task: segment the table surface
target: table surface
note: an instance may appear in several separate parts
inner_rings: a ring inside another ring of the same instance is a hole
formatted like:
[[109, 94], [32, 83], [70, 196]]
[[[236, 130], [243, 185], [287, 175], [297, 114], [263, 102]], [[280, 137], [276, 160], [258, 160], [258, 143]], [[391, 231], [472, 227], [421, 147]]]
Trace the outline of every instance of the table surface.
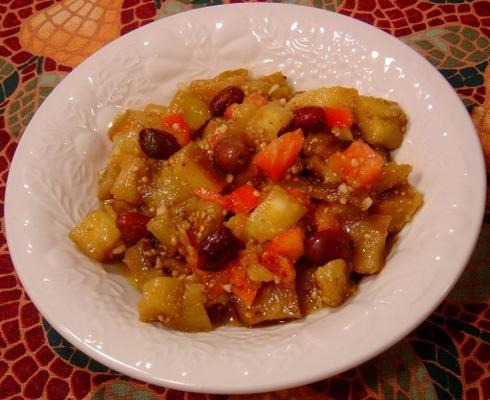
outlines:
[[[190, 394], [157, 387], [125, 377], [90, 359], [67, 342], [43, 319], [24, 291], [14, 271], [3, 231], [0, 235], [0, 398], [93, 399], [298, 399], [490, 399], [490, 310], [489, 303], [490, 271], [490, 213], [487, 213], [476, 249], [459, 283], [435, 312], [413, 332], [395, 346], [369, 362], [335, 377], [309, 385], [284, 391], [252, 396], [223, 396]], [[98, 48], [119, 36], [154, 20], [189, 9], [221, 4], [222, 0], [60, 0], [0, 0], [0, 167], [1, 217], [3, 227], [3, 196], [10, 163], [18, 141], [31, 117], [52, 89], [80, 62]], [[408, 0], [290, 0], [289, 3], [297, 3], [326, 9], [355, 17], [391, 33], [422, 54], [447, 78], [469, 110], [484, 100], [483, 72], [490, 58], [490, 5], [489, 1], [441, 0], [424, 1]], [[88, 44], [75, 52], [68, 51], [65, 42], [79, 40]], [[80, 17], [82, 28], [71, 23]]]

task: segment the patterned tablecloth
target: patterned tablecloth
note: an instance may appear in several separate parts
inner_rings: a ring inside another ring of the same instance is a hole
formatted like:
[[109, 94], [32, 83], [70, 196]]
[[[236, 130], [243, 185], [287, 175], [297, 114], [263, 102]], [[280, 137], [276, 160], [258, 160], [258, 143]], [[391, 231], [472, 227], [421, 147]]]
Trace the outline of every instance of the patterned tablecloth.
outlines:
[[[28, 298], [15, 274], [3, 233], [0, 234], [0, 398], [24, 399], [29, 398], [65, 399], [236, 399], [240, 398], [279, 399], [490, 399], [490, 309], [489, 305], [490, 269], [490, 213], [483, 226], [477, 247], [462, 278], [443, 304], [418, 328], [394, 347], [367, 363], [335, 377], [306, 386], [285, 391], [252, 396], [223, 396], [190, 394], [153, 386], [123, 376], [92, 360], [64, 340], [42, 317]], [[221, 4], [223, 0], [0, 0], [0, 169], [1, 215], [3, 224], [3, 194], [11, 160], [18, 141], [33, 114], [52, 89], [80, 62], [100, 47], [121, 35], [159, 18], [193, 8]], [[425, 57], [447, 78], [469, 110], [484, 99], [483, 72], [490, 58], [490, 2], [483, 0], [436, 0], [428, 1], [406, 0], [287, 0], [349, 15], [374, 25], [398, 37]]]

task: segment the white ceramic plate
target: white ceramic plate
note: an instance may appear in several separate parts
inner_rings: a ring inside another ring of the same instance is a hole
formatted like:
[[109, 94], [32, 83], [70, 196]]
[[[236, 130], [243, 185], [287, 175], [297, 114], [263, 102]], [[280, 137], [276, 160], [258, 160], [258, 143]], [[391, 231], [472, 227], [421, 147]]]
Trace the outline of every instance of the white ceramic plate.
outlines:
[[[484, 206], [484, 169], [478, 141], [467, 113], [454, 91], [429, 63], [393, 37], [353, 19], [312, 8], [273, 4], [247, 4], [212, 7], [188, 12], [157, 21], [120, 38], [98, 52], [68, 75], [44, 102], [23, 135], [10, 172], [6, 198], [6, 222], [9, 247], [19, 276], [29, 295], [46, 319], [68, 340], [85, 353], [113, 369], [147, 382], [185, 390], [215, 393], [241, 393], [265, 391], [308, 383], [344, 371], [380, 353], [414, 329], [443, 299], [462, 272], [478, 235]], [[335, 85], [354, 86], [363, 93], [398, 100], [410, 117], [410, 127], [396, 160], [414, 165], [413, 182], [425, 195], [425, 206], [403, 233], [390, 255], [385, 269], [377, 276], [364, 280], [357, 296], [336, 311], [324, 311], [300, 321], [259, 329], [221, 328], [210, 333], [188, 334], [138, 322], [136, 303], [139, 295], [122, 277], [86, 259], [67, 238], [68, 231], [96, 204], [96, 174], [104, 165], [109, 143], [106, 133], [108, 124], [117, 112], [128, 107], [141, 107], [150, 102], [167, 103], [180, 83], [239, 67], [249, 67], [257, 74], [282, 70], [299, 89]]]

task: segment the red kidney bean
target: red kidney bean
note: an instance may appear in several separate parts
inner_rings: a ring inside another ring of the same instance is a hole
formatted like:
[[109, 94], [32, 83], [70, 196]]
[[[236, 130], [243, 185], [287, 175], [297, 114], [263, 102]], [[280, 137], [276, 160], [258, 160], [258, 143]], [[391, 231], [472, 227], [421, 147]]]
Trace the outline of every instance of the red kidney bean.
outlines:
[[160, 130], [152, 128], [143, 128], [139, 134], [139, 143], [142, 150], [148, 157], [156, 159], [165, 160], [170, 157], [181, 148], [176, 138], [170, 133]]
[[333, 229], [315, 233], [305, 239], [305, 256], [314, 266], [321, 266], [332, 260], [340, 258], [346, 260], [350, 260], [352, 256], [353, 246], [353, 242], [351, 236], [342, 230], [333, 230]]
[[214, 162], [225, 172], [235, 174], [239, 173], [246, 169], [250, 161], [250, 151], [244, 142], [238, 138], [234, 137], [227, 137], [217, 143], [214, 149]]
[[205, 237], [200, 243], [199, 248], [200, 268], [204, 270], [218, 270], [223, 268], [236, 257], [239, 251], [242, 246], [240, 241], [234, 236], [228, 228], [222, 226], [221, 228]]
[[209, 105], [210, 110], [213, 116], [219, 116], [223, 114], [228, 106], [234, 103], [242, 103], [245, 95], [242, 89], [236, 86], [228, 86], [215, 95], [211, 101]]
[[294, 111], [293, 126], [296, 128], [300, 128], [307, 132], [324, 129], [326, 121], [325, 116], [324, 110], [320, 107], [312, 106], [308, 106], [297, 109]]

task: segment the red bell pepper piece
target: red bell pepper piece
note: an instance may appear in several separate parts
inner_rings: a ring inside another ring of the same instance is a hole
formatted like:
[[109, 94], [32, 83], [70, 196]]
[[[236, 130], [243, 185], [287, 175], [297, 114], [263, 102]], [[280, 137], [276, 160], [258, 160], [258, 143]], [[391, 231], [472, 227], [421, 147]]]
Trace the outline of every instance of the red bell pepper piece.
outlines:
[[190, 142], [190, 129], [181, 113], [173, 113], [162, 117], [162, 125], [171, 131], [174, 135], [179, 143], [182, 147]]
[[228, 209], [236, 214], [239, 213], [249, 213], [258, 205], [259, 201], [259, 197], [254, 194], [254, 189], [251, 185], [245, 184], [231, 192], [229, 195], [225, 196], [229, 202], [230, 206]]
[[208, 190], [202, 187], [195, 190], [195, 194], [203, 200], [213, 202], [218, 204], [225, 208], [226, 208], [227, 203], [223, 195]]
[[251, 185], [245, 184], [235, 190], [227, 195], [221, 195], [221, 194], [212, 192], [204, 188], [199, 188], [195, 191], [196, 195], [204, 200], [214, 202], [226, 209], [236, 214], [241, 213], [249, 213], [256, 207], [259, 202], [259, 197], [254, 194], [254, 189]]
[[340, 127], [351, 127], [353, 123], [353, 114], [351, 109], [345, 108], [335, 108], [325, 107], [324, 110], [328, 126], [331, 127], [339, 126]]

